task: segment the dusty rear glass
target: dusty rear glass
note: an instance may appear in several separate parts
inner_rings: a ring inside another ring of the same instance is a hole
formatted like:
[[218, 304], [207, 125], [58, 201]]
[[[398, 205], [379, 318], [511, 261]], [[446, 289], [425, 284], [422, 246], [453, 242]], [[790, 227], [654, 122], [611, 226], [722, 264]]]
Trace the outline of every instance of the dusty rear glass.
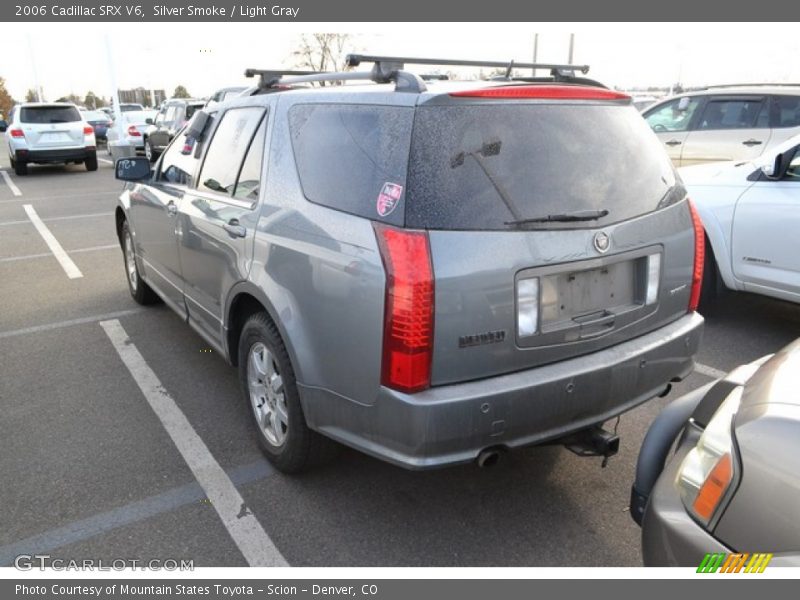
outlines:
[[536, 224], [535, 226], [553, 228], [600, 226], [636, 217], [681, 199], [683, 195], [672, 166], [660, 143], [637, 111], [629, 105], [576, 103], [508, 103], [422, 106], [417, 109], [407, 182], [405, 225], [412, 228], [506, 230], [515, 218], [507, 204], [513, 205], [522, 220], [581, 211], [609, 211], [605, 217], [586, 222]]
[[292, 144], [304, 195], [312, 202], [356, 215], [402, 225], [406, 175], [413, 118], [413, 108], [392, 106], [303, 104], [290, 109], [289, 118]]
[[20, 115], [20, 120], [25, 123], [38, 124], [46, 124], [76, 122], [82, 120], [79, 112], [77, 108], [70, 106], [39, 106], [35, 107], [22, 107]]

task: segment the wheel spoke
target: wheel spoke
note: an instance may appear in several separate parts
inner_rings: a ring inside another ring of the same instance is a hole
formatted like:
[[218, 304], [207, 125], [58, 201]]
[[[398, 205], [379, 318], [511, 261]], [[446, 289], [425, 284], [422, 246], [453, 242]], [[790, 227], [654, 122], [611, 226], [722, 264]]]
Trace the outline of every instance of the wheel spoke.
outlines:
[[279, 399], [276, 403], [275, 409], [276, 408], [275, 412], [280, 423], [282, 423], [288, 430], [288, 412], [283, 399]]
[[280, 444], [285, 436], [283, 428], [279, 419], [276, 411], [273, 411], [270, 415], [270, 419], [272, 427], [272, 432], [276, 441], [276, 442]]

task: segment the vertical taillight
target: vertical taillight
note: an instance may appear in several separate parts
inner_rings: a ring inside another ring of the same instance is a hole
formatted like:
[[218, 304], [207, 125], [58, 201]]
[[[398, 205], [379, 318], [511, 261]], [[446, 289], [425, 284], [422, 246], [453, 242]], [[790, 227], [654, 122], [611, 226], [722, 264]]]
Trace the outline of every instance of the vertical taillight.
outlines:
[[374, 227], [386, 274], [384, 329], [382, 360], [382, 385], [411, 394], [430, 387], [434, 324], [434, 280], [429, 241], [427, 232], [399, 229], [376, 223]]
[[92, 126], [84, 126], [83, 131], [84, 134], [86, 135], [90, 135], [94, 133], [94, 130]]
[[704, 229], [700, 218], [692, 201], [687, 199], [688, 204], [692, 220], [694, 232], [694, 260], [692, 281], [690, 299], [688, 309], [690, 311], [696, 311], [700, 300], [703, 276], [705, 243]]

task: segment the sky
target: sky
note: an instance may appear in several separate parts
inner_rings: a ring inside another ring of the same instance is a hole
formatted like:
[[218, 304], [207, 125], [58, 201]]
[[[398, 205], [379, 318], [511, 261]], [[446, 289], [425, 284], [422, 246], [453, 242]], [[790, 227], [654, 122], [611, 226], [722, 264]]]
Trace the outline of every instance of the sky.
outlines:
[[679, 23], [587, 24], [515, 23], [511, 24], [325, 23], [224, 23], [177, 24], [171, 23], [76, 23], [0, 24], [0, 73], [13, 97], [22, 100], [27, 89], [34, 87], [37, 77], [48, 101], [73, 92], [83, 97], [89, 89], [99, 95], [110, 96], [114, 79], [121, 90], [136, 87], [164, 89], [169, 96], [179, 83], [196, 97], [207, 96], [222, 87], [249, 83], [243, 76], [244, 68], [295, 67], [292, 52], [303, 32], [333, 31], [352, 34], [351, 50], [368, 53], [443, 58], [532, 61], [534, 33], [539, 33], [538, 56], [539, 62], [567, 62], [570, 32], [575, 34], [574, 63], [591, 65], [590, 76], [613, 88], [668, 86], [679, 81], [684, 87], [747, 82], [800, 82], [800, 41], [795, 24], [685, 24]]

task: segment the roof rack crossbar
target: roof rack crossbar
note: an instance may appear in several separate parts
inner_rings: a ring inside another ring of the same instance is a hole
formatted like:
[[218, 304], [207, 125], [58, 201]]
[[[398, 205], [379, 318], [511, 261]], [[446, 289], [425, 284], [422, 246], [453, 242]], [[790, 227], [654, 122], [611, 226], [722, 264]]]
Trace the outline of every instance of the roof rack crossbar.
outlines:
[[249, 68], [245, 70], [245, 77], [251, 78], [259, 75], [259, 87], [264, 88], [272, 87], [278, 80], [285, 76], [303, 76], [321, 73], [317, 71], [299, 70], [292, 70], [274, 69], [266, 70]]
[[546, 63], [518, 63], [514, 61], [489, 61], [419, 58], [382, 56], [351, 54], [346, 57], [346, 64], [351, 67], [358, 66], [362, 63], [369, 63], [390, 65], [402, 70], [406, 64], [443, 66], [453, 66], [476, 67], [512, 69], [548, 69], [552, 71], [569, 72], [579, 71], [584, 74], [589, 71], [589, 65], [581, 65]]
[[372, 81], [378, 83], [394, 83], [397, 91], [417, 93], [423, 92], [427, 89], [423, 80], [415, 74], [392, 68], [393, 65], [384, 64], [380, 66], [376, 64], [371, 71], [322, 72], [306, 71], [288, 71], [248, 69], [245, 74], [249, 76], [260, 75], [260, 88], [265, 89], [273, 88], [277, 85], [292, 85], [302, 83], [345, 81]]

